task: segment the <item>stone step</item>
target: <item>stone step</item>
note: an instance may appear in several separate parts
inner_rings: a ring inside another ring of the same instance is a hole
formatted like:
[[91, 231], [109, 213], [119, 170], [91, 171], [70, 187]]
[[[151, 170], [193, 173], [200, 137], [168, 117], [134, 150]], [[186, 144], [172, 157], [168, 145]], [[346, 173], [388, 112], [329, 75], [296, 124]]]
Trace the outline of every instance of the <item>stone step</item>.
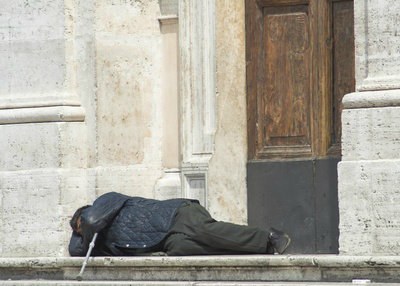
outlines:
[[87, 281], [63, 281], [51, 280], [47, 281], [29, 280], [23, 280], [19, 281], [0, 281], [0, 285], [9, 286], [54, 286], [52, 285], [61, 286], [77, 286], [81, 285], [96, 286], [355, 286], [359, 285], [376, 286], [391, 286], [400, 285], [397, 283], [376, 283], [360, 284], [336, 282], [285, 282], [224, 282], [220, 281], [206, 282], [181, 282], [159, 281]]
[[[341, 282], [350, 283], [355, 279], [368, 279], [374, 283], [400, 283], [400, 256], [351, 256], [329, 255], [237, 255], [235, 256], [195, 256], [177, 257], [155, 256], [125, 257], [102, 257], [90, 258], [83, 277], [85, 284], [94, 281], [95, 285], [127, 285], [125, 284], [111, 284], [127, 281], [128, 285], [145, 285], [143, 281], [165, 281], [163, 282], [145, 282], [149, 283], [160, 283], [151, 285], [170, 285], [161, 283], [174, 283], [171, 285], [201, 285], [205, 283], [211, 283], [215, 285], [246, 285], [245, 283], [289, 282], [304, 283], [298, 285], [324, 285], [310, 283], [333, 282]], [[79, 285], [74, 281], [80, 270], [84, 258], [78, 257], [45, 257], [43, 258], [0, 258], [0, 280], [5, 283], [12, 283], [17, 280], [36, 281], [42, 285], [47, 285], [48, 281], [60, 281], [58, 285]], [[281, 285], [279, 284], [252, 284], [256, 285]], [[232, 284], [215, 284], [219, 281]], [[140, 284], [134, 284], [137, 280]]]
[[392, 286], [399, 285], [399, 283], [374, 283], [362, 284], [354, 283], [332, 282], [231, 282], [215, 281], [209, 282], [205, 281], [201, 282], [182, 282], [160, 281], [79, 281], [68, 281], [50, 280], [46, 281], [34, 280], [20, 280], [16, 281], [0, 281], [0, 285], [9, 286], [54, 286], [52, 285], [61, 286], [76, 286], [81, 285], [94, 286], [355, 286], [359, 285], [376, 286]]

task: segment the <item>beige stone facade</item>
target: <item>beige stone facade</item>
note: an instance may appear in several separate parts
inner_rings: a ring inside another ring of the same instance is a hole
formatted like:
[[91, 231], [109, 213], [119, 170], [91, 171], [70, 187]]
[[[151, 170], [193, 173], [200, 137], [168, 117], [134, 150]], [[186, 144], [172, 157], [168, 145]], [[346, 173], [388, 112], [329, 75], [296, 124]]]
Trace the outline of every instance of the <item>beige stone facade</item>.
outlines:
[[[77, 207], [89, 203], [104, 192], [115, 191], [130, 195], [156, 198], [189, 197], [199, 199], [216, 219], [247, 223], [247, 195], [246, 184], [247, 138], [245, 38], [245, 1], [219, 0], [106, 0], [70, 0], [10, 1], [0, 0], [0, 134], [0, 207], [0, 256], [62, 256], [67, 254], [66, 248], [70, 233], [67, 219]], [[355, 15], [357, 92], [345, 97], [343, 117], [343, 160], [339, 166], [340, 252], [348, 254], [400, 254], [400, 214], [398, 210], [400, 174], [400, 96], [398, 22], [399, 3], [394, 0], [375, 1], [355, 0]]]
[[[244, 3], [238, 1], [233, 12], [228, 2], [200, 1], [149, 1], [127, 0], [93, 1], [67, 0], [48, 1], [3, 1], [0, 28], [1, 45], [0, 84], [0, 217], [4, 223], [0, 227], [0, 256], [60, 256], [67, 254], [66, 248], [70, 233], [68, 221], [70, 215], [77, 207], [89, 203], [104, 192], [115, 191], [131, 195], [163, 199], [182, 196], [198, 198], [214, 215], [222, 219], [246, 223], [246, 187], [245, 183], [246, 143], [244, 38]], [[229, 34], [224, 27], [229, 19]], [[229, 44], [230, 39], [235, 39], [235, 45]]]

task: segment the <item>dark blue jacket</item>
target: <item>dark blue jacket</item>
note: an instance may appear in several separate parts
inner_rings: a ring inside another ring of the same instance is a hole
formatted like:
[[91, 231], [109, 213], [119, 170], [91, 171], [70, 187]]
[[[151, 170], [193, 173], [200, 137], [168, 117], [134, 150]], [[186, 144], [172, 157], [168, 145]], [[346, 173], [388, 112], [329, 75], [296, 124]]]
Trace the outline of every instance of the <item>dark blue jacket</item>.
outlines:
[[85, 256], [94, 233], [99, 232], [99, 237], [92, 255], [122, 255], [149, 252], [154, 250], [167, 235], [171, 226], [176, 213], [181, 203], [189, 199], [173, 199], [162, 201], [137, 197], [130, 197], [119, 193], [111, 192], [101, 196], [92, 204], [94, 205], [82, 211], [81, 219], [81, 228], [83, 232], [83, 238], [73, 231], [69, 246], [69, 251], [71, 256]]

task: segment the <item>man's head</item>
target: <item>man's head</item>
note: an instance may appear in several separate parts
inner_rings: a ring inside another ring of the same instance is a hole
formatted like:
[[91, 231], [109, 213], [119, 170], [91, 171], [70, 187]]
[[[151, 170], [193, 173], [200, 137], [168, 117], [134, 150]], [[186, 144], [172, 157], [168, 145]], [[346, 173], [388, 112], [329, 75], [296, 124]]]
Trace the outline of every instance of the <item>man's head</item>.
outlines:
[[78, 208], [72, 217], [70, 221], [70, 225], [73, 230], [79, 234], [81, 234], [80, 222], [80, 218], [83, 210], [89, 207], [91, 207], [91, 205], [88, 205]]

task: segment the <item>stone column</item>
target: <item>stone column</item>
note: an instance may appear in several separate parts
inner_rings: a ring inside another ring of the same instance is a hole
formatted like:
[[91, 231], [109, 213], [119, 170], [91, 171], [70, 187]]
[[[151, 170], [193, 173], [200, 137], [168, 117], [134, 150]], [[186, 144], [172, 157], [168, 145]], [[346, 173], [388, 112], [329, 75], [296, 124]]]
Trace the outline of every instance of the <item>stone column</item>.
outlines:
[[68, 218], [76, 204], [83, 204], [87, 198], [86, 191], [92, 183], [90, 172], [85, 169], [90, 163], [93, 153], [94, 146], [92, 133], [86, 131], [87, 127], [93, 126], [94, 118], [91, 108], [95, 99], [91, 96], [94, 90], [94, 59], [92, 51], [93, 35], [91, 1], [56, 0], [52, 1], [3, 1], [1, 14], [0, 33], [1, 44], [0, 54], [0, 218], [2, 222], [0, 226], [0, 256], [49, 256], [60, 255], [66, 252], [67, 241]]
[[398, 13], [400, 9], [400, 2], [395, 0], [374, 1], [370, 0], [355, 0], [356, 84], [356, 92], [345, 96], [343, 103], [344, 108], [342, 116], [343, 133], [342, 138], [342, 161], [338, 166], [339, 186], [340, 229], [340, 254], [371, 255], [398, 255], [400, 251], [400, 207], [400, 47], [400, 17]]
[[178, 36], [179, 32], [178, 11], [178, 0], [160, 0], [160, 13], [159, 20], [162, 37], [162, 81], [161, 85], [162, 103], [163, 141], [162, 156], [163, 177], [157, 181], [155, 188], [155, 197], [158, 199], [168, 199], [182, 196], [182, 190], [180, 164], [180, 117], [178, 73]]

